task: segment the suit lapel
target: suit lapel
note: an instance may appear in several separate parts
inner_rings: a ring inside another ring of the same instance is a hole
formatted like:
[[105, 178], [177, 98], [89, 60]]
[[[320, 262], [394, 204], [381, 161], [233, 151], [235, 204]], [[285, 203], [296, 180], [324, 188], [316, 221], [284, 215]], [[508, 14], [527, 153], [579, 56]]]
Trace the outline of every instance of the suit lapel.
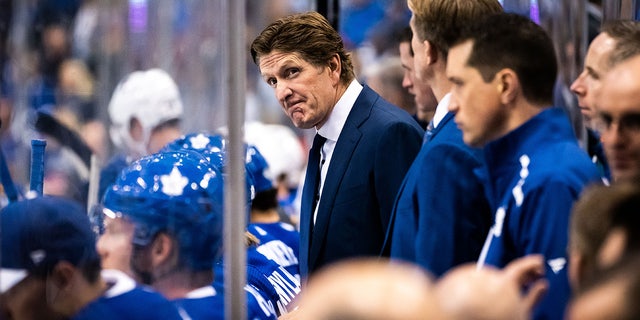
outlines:
[[454, 114], [450, 112], [448, 112], [445, 116], [440, 122], [437, 127], [433, 129], [432, 135], [429, 141], [433, 140], [438, 134], [444, 128], [446, 124], [454, 119]]
[[362, 136], [359, 126], [369, 117], [373, 104], [378, 96], [372, 90], [365, 86], [359, 96], [351, 110], [339, 137], [331, 159], [318, 208], [318, 213], [311, 237], [311, 244], [309, 256], [309, 268], [312, 269], [316, 262], [321, 250], [325, 242], [327, 229], [330, 219], [336, 196], [354, 152]]
[[313, 210], [312, 205], [313, 205], [316, 181], [316, 173], [317, 169], [313, 170], [312, 166], [307, 165], [307, 167], [301, 200], [300, 227], [301, 230], [300, 235], [300, 245], [299, 258], [301, 262], [300, 265], [300, 272], [301, 276], [306, 277], [308, 270], [309, 244], [311, 239]]

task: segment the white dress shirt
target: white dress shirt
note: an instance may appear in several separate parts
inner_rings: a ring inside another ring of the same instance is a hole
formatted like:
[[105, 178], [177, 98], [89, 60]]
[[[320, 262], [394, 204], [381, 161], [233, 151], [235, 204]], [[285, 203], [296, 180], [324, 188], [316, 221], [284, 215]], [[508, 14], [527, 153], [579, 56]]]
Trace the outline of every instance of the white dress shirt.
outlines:
[[327, 120], [321, 128], [316, 128], [319, 134], [327, 139], [321, 150], [320, 166], [321, 172], [318, 191], [320, 197], [314, 210], [313, 223], [315, 224], [318, 211], [318, 205], [321, 201], [323, 188], [330, 162], [339, 136], [350, 112], [358, 97], [363, 89], [363, 87], [357, 80], [353, 80], [348, 87], [342, 96], [338, 101], [329, 115]]

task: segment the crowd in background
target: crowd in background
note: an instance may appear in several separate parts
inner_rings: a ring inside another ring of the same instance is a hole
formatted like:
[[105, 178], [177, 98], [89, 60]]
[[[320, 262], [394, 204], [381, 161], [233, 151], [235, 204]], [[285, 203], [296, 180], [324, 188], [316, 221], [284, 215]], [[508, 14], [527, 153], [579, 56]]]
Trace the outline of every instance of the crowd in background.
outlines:
[[[343, 146], [337, 139], [317, 144], [318, 135], [331, 133], [319, 123], [308, 124], [289, 112], [276, 80], [284, 82], [263, 58], [275, 59], [272, 51], [260, 47], [265, 28], [278, 19], [314, 8], [307, 0], [255, 1], [247, 1], [247, 76], [245, 126], [247, 217], [247, 311], [250, 317], [260, 319], [424, 319], [625, 319], [640, 316], [635, 303], [639, 286], [637, 241], [640, 156], [640, 106], [634, 105], [639, 79], [640, 26], [632, 21], [604, 23], [599, 1], [585, 2], [584, 39], [558, 47], [567, 38], [547, 29], [552, 22], [537, 11], [487, 0], [487, 14], [506, 10], [533, 21], [532, 27], [514, 17], [494, 20], [546, 32], [548, 39], [532, 44], [558, 64], [552, 80], [544, 79], [546, 62], [535, 76], [518, 69], [511, 74], [496, 71], [506, 79], [518, 77], [517, 88], [541, 87], [548, 82], [553, 92], [507, 92], [515, 82], [487, 80], [486, 57], [460, 64], [477, 50], [464, 44], [490, 42], [483, 54], [502, 44], [489, 40], [503, 25], [493, 25], [494, 34], [455, 30], [457, 21], [443, 27], [443, 40], [423, 34], [415, 19], [420, 0], [353, 0], [342, 2], [338, 33], [353, 66], [353, 77], [337, 90], [349, 97], [379, 97], [405, 112], [387, 112], [388, 119], [360, 129], [380, 147], [366, 156], [342, 157]], [[115, 316], [137, 298], [142, 303], [155, 303], [164, 318], [221, 318], [225, 285], [221, 255], [222, 180], [226, 175], [226, 76], [222, 60], [226, 36], [220, 21], [206, 16], [221, 9], [220, 2], [151, 1], [43, 0], [23, 1], [0, 0], [0, 148], [21, 199], [16, 204], [2, 196], [2, 227], [21, 226], [3, 235], [1, 268], [27, 270], [9, 283], [0, 283], [0, 297], [10, 298], [34, 275], [31, 293], [50, 290], [49, 279], [56, 279], [59, 292], [81, 287], [77, 295], [59, 295], [30, 316], [37, 318], [48, 312], [66, 318], [88, 319]], [[64, 257], [65, 244], [32, 242], [54, 252], [52, 260], [13, 260], [8, 246], [30, 232], [56, 232], [15, 215], [24, 211], [62, 221], [61, 211], [71, 212], [70, 224], [77, 234], [74, 245], [94, 244], [85, 257]], [[46, 139], [44, 195], [28, 201], [31, 139]], [[475, 98], [519, 112], [474, 114]], [[88, 151], [100, 170], [99, 188], [93, 189]], [[323, 184], [333, 188], [345, 181], [350, 193], [331, 195]], [[346, 173], [334, 184], [331, 168], [344, 164]], [[469, 68], [477, 68], [477, 83], [464, 77]], [[526, 76], [536, 80], [535, 85], [521, 83]], [[541, 105], [559, 107], [534, 113]], [[362, 177], [371, 190], [359, 189]], [[30, 310], [10, 309], [15, 315]]]

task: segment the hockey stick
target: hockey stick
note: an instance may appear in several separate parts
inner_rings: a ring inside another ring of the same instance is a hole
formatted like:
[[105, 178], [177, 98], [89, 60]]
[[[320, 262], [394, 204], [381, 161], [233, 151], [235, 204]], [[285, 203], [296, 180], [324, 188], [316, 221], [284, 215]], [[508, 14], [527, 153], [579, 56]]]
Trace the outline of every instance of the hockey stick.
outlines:
[[35, 124], [35, 128], [40, 132], [48, 135], [56, 139], [63, 145], [69, 147], [82, 161], [87, 168], [90, 168], [92, 151], [78, 135], [78, 134], [61, 123], [50, 114], [42, 112], [38, 112]]
[[31, 141], [32, 149], [31, 153], [30, 186], [30, 191], [34, 191], [41, 195], [43, 194], [44, 170], [44, 153], [46, 145], [46, 141], [41, 139], [34, 139]]

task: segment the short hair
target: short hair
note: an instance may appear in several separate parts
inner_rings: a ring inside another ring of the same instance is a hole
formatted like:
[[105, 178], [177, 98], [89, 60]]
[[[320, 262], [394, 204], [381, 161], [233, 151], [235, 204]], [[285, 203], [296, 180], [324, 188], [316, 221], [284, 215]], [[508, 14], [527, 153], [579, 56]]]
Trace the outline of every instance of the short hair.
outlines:
[[[101, 262], [101, 258], [95, 258], [82, 262], [74, 267], [78, 269], [78, 270], [82, 276], [88, 283], [93, 284], [97, 283], [100, 278], [101, 270], [102, 272]], [[44, 269], [43, 268], [37, 269], [32, 272], [32, 275], [39, 280], [46, 280], [50, 275], [53, 271], [53, 265], [52, 268]]]
[[421, 41], [428, 40], [435, 48], [441, 52], [445, 61], [450, 47], [457, 41], [461, 29], [466, 25], [488, 14], [503, 12], [503, 8], [497, 0], [408, 0], [408, 5], [413, 13], [413, 22], [416, 29], [416, 35]]
[[413, 58], [414, 52], [412, 47], [411, 44], [413, 33], [409, 25], [408, 27], [403, 28], [400, 33], [399, 36], [399, 44], [405, 43], [409, 43], [409, 50], [410, 54]]
[[570, 222], [570, 245], [571, 249], [577, 250], [584, 259], [585, 270], [590, 278], [596, 267], [597, 256], [611, 228], [613, 214], [616, 209], [617, 204], [637, 192], [634, 187], [626, 184], [620, 184], [610, 187], [598, 184], [587, 187], [582, 193], [579, 199], [573, 207]]
[[252, 42], [250, 50], [254, 63], [259, 64], [259, 57], [275, 51], [300, 54], [303, 59], [315, 66], [326, 66], [337, 53], [342, 65], [340, 78], [342, 83], [347, 84], [355, 78], [350, 54], [346, 51], [343, 41], [340, 35], [321, 14], [314, 12], [307, 12], [287, 16], [276, 21], [265, 28]]
[[608, 61], [609, 68], [612, 68], [618, 64], [636, 55], [640, 54], [640, 22], [629, 20], [613, 20], [605, 23], [602, 28], [602, 33], [605, 33], [615, 40], [616, 43]]
[[626, 235], [626, 242], [623, 249], [622, 255], [624, 256], [636, 253], [640, 253], [640, 187], [636, 184], [628, 184], [624, 189], [626, 192], [619, 197], [612, 205], [611, 229], [618, 228], [622, 228]]
[[255, 196], [251, 203], [251, 210], [265, 211], [273, 209], [278, 209], [279, 205], [277, 197], [277, 188], [271, 188], [260, 192], [256, 192]]
[[541, 104], [552, 104], [553, 98], [553, 93], [557, 75], [557, 61], [553, 43], [546, 31], [526, 17], [512, 13], [501, 13], [492, 15], [476, 21], [464, 28], [456, 45], [470, 39], [473, 43], [472, 51], [466, 64], [478, 70], [483, 78], [487, 82], [491, 81], [500, 70], [507, 68], [514, 70], [520, 82], [524, 96], [529, 102]]

